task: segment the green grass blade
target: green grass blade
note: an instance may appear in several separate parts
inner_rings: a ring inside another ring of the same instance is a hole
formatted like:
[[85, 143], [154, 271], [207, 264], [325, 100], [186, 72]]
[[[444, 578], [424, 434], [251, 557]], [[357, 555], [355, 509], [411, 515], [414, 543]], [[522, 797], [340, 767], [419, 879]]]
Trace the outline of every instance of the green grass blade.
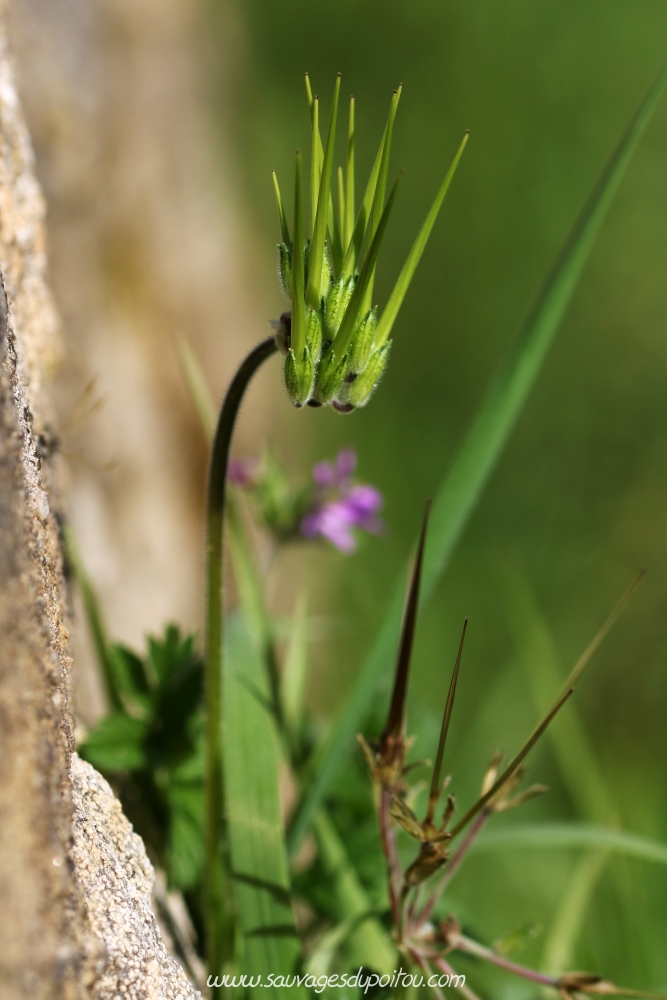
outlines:
[[335, 903], [339, 919], [347, 921], [357, 918], [361, 921], [350, 931], [347, 942], [349, 964], [353, 968], [363, 965], [383, 974], [392, 973], [398, 956], [389, 936], [384, 930], [377, 917], [367, 915], [372, 912], [372, 905], [347, 854], [333, 823], [322, 809], [315, 816], [314, 828], [320, 860], [328, 878], [331, 893]]
[[468, 139], [469, 133], [466, 133], [423, 225], [410, 252], [379, 322], [375, 339], [376, 346], [380, 346], [385, 343], [390, 334], [394, 323], [432, 230]]
[[178, 341], [177, 346], [179, 365], [206, 439], [207, 444], [212, 443], [218, 416], [218, 411], [201, 364], [190, 343], [185, 337]]
[[301, 154], [298, 150], [296, 154], [294, 240], [292, 258], [292, 295], [291, 346], [297, 358], [300, 360], [306, 343], [304, 291], [304, 245], [302, 211], [301, 176]]
[[587, 852], [578, 862], [554, 919], [552, 927], [544, 946], [542, 966], [543, 971], [553, 975], [560, 975], [564, 969], [572, 968], [575, 958], [575, 947], [579, 938], [590, 902], [608, 860], [609, 853], [606, 849]]
[[281, 234], [282, 242], [289, 248], [291, 245], [289, 230], [285, 214], [276, 172], [272, 170], [272, 177], [278, 212], [281, 230]]
[[[317, 199], [317, 210], [313, 230], [308, 281], [306, 292], [306, 300], [313, 309], [319, 309], [325, 246], [325, 239], [327, 230], [333, 162], [333, 157], [341, 76], [337, 75], [332, 108]], [[336, 228], [333, 217], [331, 229]], [[313, 107], [317, 106], [316, 98]]]
[[342, 227], [342, 244], [343, 252], [346, 253], [354, 230], [355, 214], [355, 98], [351, 95], [350, 102], [348, 132], [347, 159], [345, 183], [346, 198], [344, 223]]
[[102, 612], [96, 592], [86, 570], [72, 526], [66, 523], [62, 530], [64, 548], [78, 586], [83, 603], [87, 622], [103, 680], [110, 710], [122, 710], [123, 706], [121, 695], [117, 688], [110, 644]]
[[269, 693], [261, 658], [252, 642], [242, 617], [237, 614], [227, 627], [227, 695], [225, 703], [225, 775], [230, 857], [241, 931], [243, 940], [241, 971], [254, 976], [292, 972], [299, 960], [300, 948], [290, 903], [290, 889], [278, 790], [279, 746], [273, 719], [265, 704]]
[[342, 358], [346, 351], [358, 323], [364, 314], [362, 309], [366, 294], [373, 275], [379, 252], [394, 201], [402, 175], [399, 173], [386, 204], [379, 224], [371, 243], [352, 295], [339, 329], [334, 340], [334, 348], [338, 358]]
[[282, 681], [282, 699], [286, 725], [295, 741], [300, 734], [302, 727], [308, 663], [310, 628], [307, 599], [304, 593], [300, 593], [297, 597], [295, 608], [292, 618]]
[[[628, 163], [657, 103], [667, 75], [667, 65], [661, 72], [630, 122], [602, 173], [563, 247], [526, 321], [515, 345], [489, 389], [476, 418], [438, 492], [433, 507], [429, 544], [426, 552], [422, 600], [426, 599], [439, 579], [513, 428], [572, 295], [588, 254]], [[298, 846], [333, 778], [352, 745], [354, 736], [369, 705], [377, 684], [392, 658], [400, 624], [402, 601], [402, 580], [397, 583], [385, 618], [369, 655], [358, 674], [354, 688], [322, 754], [307, 793], [294, 819], [290, 833], [290, 850]]]
[[487, 832], [481, 835], [471, 848], [471, 853], [487, 852], [502, 849], [539, 849], [537, 850], [592, 848], [607, 849], [613, 852], [659, 864], [667, 865], [667, 845], [640, 835], [592, 824], [572, 822], [521, 824]]
[[[541, 614], [525, 573], [517, 565], [508, 575], [504, 592], [508, 610], [508, 619], [513, 631], [521, 662], [538, 711], [547, 712], [563, 681], [563, 675], [549, 630]], [[565, 785], [582, 818], [590, 821], [617, 824], [618, 811], [609, 792], [584, 726], [578, 713], [576, 704], [572, 704], [557, 726], [550, 729], [547, 738], [550, 742]]]

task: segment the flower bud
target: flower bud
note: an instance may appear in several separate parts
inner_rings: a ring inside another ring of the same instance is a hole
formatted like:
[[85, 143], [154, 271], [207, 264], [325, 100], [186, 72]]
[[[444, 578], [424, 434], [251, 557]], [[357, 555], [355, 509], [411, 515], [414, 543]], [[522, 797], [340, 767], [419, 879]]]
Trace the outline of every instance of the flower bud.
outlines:
[[281, 287], [284, 294], [289, 300], [291, 297], [292, 274], [291, 267], [291, 250], [289, 246], [284, 243], [278, 244], [279, 258], [279, 263], [278, 270]]
[[372, 354], [374, 338], [377, 325], [377, 310], [374, 308], [367, 313], [358, 326], [350, 344], [348, 363], [348, 374], [359, 376], [365, 369]]
[[339, 361], [334, 352], [333, 348], [329, 347], [323, 354], [319, 363], [313, 396], [314, 401], [320, 405], [327, 405], [332, 401], [342, 386], [347, 366], [347, 354]]
[[298, 407], [302, 407], [310, 398], [313, 388], [315, 368], [310, 347], [306, 346], [303, 350], [301, 359], [297, 360], [294, 350], [290, 348], [285, 362], [284, 375], [286, 388], [291, 401]]
[[326, 301], [324, 320], [324, 332], [327, 340], [333, 340], [339, 328], [353, 292], [356, 278], [353, 276], [347, 279], [342, 275], [332, 285]]
[[307, 344], [310, 349], [313, 361], [316, 365], [320, 357], [323, 337], [321, 313], [307, 307], [306, 310], [306, 340]]
[[372, 353], [365, 369], [348, 387], [344, 402], [354, 407], [364, 406], [368, 401], [377, 385], [384, 371], [388, 358], [391, 344], [390, 340]]

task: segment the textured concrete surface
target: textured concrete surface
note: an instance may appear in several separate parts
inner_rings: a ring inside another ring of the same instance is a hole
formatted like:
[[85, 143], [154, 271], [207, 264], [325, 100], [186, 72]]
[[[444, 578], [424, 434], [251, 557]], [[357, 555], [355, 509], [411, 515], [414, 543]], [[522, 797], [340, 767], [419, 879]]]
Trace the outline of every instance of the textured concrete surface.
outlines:
[[77, 879], [82, 889], [91, 932], [104, 950], [106, 961], [94, 987], [94, 997], [98, 1000], [189, 1000], [202, 996], [188, 981], [183, 970], [166, 950], [152, 909], [151, 896], [154, 874], [142, 841], [133, 831], [109, 785], [93, 767], [73, 754], [71, 769], [74, 810], [72, 858]]
[[71, 809], [67, 768], [72, 743], [68, 709], [69, 687], [68, 629], [62, 613], [60, 551], [57, 525], [50, 499], [50, 471], [44, 459], [43, 437], [49, 419], [42, 404], [42, 381], [60, 352], [55, 316], [45, 279], [44, 203], [34, 175], [31, 146], [18, 101], [5, 35], [5, 4], [0, 5], [0, 265], [5, 287], [0, 291], [3, 319], [0, 335], [0, 761], [0, 995], [4, 1000], [79, 997], [87, 949], [81, 930], [79, 898], [67, 859]]
[[45, 385], [62, 353], [55, 314], [47, 284], [43, 195], [35, 178], [32, 148], [22, 114], [6, 39], [4, 2], [0, 0], [0, 269], [4, 284], [0, 285], [0, 761], [0, 995], [3, 1000], [140, 1000], [173, 1000], [196, 996], [176, 962], [167, 955], [149, 905], [152, 873], [140, 840], [134, 835], [104, 780], [74, 757], [74, 787], [69, 772], [73, 746], [70, 709], [71, 664], [58, 515], [60, 503], [54, 466], [60, 461], [52, 446], [52, 420]]

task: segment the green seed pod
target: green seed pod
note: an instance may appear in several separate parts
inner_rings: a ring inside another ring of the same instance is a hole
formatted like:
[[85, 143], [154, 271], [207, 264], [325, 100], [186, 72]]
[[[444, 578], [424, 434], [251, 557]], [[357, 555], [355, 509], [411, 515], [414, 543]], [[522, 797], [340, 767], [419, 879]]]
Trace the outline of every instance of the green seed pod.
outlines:
[[329, 340], [333, 340], [339, 328], [353, 292], [356, 279], [353, 275], [351, 278], [340, 277], [331, 286], [326, 301], [324, 320], [324, 335]]
[[316, 365], [319, 360], [321, 352], [323, 335], [322, 330], [322, 322], [321, 313], [307, 307], [306, 310], [306, 340], [307, 344], [310, 349], [312, 358]]
[[342, 359], [338, 360], [331, 347], [323, 353], [318, 367], [313, 397], [316, 405], [327, 405], [333, 400], [343, 384], [347, 363], [347, 354]]
[[374, 338], [377, 327], [377, 309], [375, 308], [367, 313], [360, 323], [352, 338], [349, 349], [348, 374], [359, 376], [365, 369], [372, 354]]
[[312, 393], [315, 373], [315, 366], [310, 348], [306, 345], [299, 363], [293, 350], [289, 350], [285, 361], [284, 374], [286, 389], [291, 400], [296, 407], [302, 407], [309, 399]]
[[364, 406], [368, 402], [384, 371], [389, 354], [391, 342], [389, 341], [373, 352], [364, 371], [349, 385], [345, 402], [349, 405], [356, 407]]
[[[325, 243], [324, 249], [320, 288], [320, 301], [328, 297], [331, 284], [333, 280], [333, 267], [328, 243]], [[306, 243], [304, 251], [304, 281], [307, 286], [310, 268], [311, 242], [309, 239]]]
[[292, 275], [291, 266], [291, 248], [283, 243], [278, 245], [279, 257], [279, 277], [282, 290], [286, 297], [290, 300], [291, 296]]

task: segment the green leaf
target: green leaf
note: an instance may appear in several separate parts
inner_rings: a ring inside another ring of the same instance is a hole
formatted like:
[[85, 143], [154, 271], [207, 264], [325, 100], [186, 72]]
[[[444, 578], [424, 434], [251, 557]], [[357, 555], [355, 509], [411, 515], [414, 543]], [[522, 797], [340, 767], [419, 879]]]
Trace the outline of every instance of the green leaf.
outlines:
[[266, 707], [269, 691], [261, 661], [241, 616], [237, 615], [230, 620], [226, 630], [227, 652], [225, 659], [227, 674], [224, 724], [226, 749], [225, 758], [226, 798], [231, 864], [243, 943], [242, 971], [252, 975], [287, 974], [293, 971], [299, 959], [300, 948], [291, 908], [290, 889], [278, 790], [279, 746], [272, 716]]
[[381, 245], [396, 194], [402, 175], [399, 174], [394, 184], [382, 214], [380, 222], [376, 230], [351, 298], [333, 344], [334, 349], [338, 358], [342, 358], [345, 353], [357, 326], [362, 317], [362, 307], [371, 281]]
[[[667, 77], [667, 65], [661, 72], [633, 117], [600, 177], [556, 260], [512, 350], [489, 389], [476, 418], [439, 490], [433, 506], [430, 537], [425, 559], [423, 601], [433, 591], [517, 420], [527, 396], [537, 377], [547, 350], [564, 315], [590, 250], [632, 154], [653, 112]], [[356, 684], [319, 760], [317, 769], [296, 815], [290, 833], [290, 851], [298, 846], [333, 778], [353, 744], [354, 736], [393, 654], [401, 621], [403, 580], [401, 573], [384, 620], [369, 655], [358, 674]]]
[[177, 679], [185, 672], [189, 672], [196, 658], [194, 652], [194, 634], [189, 634], [181, 638], [179, 626], [169, 622], [165, 627], [163, 636], [159, 637], [150, 636], [148, 640], [148, 661], [160, 686], [172, 682]]
[[385, 343], [391, 332], [394, 323], [434, 225], [468, 139], [468, 133], [466, 133], [451, 165], [440, 188], [433, 204], [409, 254], [380, 320], [377, 328], [375, 340], [376, 345], [380, 346]]
[[611, 851], [655, 863], [667, 865], [667, 845], [640, 835], [592, 824], [563, 822], [559, 823], [522, 824], [484, 833], [470, 846], [471, 853], [480, 853], [505, 849], [534, 849], [539, 850], [554, 849], [605, 848]]
[[323, 810], [319, 810], [315, 818], [314, 829], [321, 862], [328, 878], [340, 919], [360, 921], [349, 929], [347, 951], [352, 967], [365, 966], [382, 973], [391, 973], [396, 966], [397, 953], [389, 937], [372, 911], [372, 905], [347, 854], [333, 823]]
[[110, 773], [139, 770], [147, 766], [145, 743], [148, 731], [147, 723], [122, 713], [115, 713], [106, 717], [92, 730], [88, 733], [84, 742], [79, 749], [80, 756], [98, 769]]
[[137, 709], [144, 715], [148, 715], [151, 707], [150, 688], [148, 684], [144, 663], [132, 650], [120, 644], [113, 644], [109, 647], [108, 654], [111, 667], [114, 678], [114, 685], [125, 707], [132, 713], [132, 708]]
[[[333, 158], [340, 86], [340, 73], [336, 79], [332, 109], [317, 199], [317, 212], [314, 223], [309, 267], [308, 282], [305, 295], [307, 304], [317, 311], [320, 307], [320, 299], [324, 258], [333, 162]], [[313, 105], [316, 118], [317, 99]]]
[[169, 883], [175, 887], [184, 890], [197, 885], [203, 872], [205, 857], [204, 826], [204, 766], [203, 743], [195, 754], [170, 773], [167, 795], [170, 816], [166, 852], [166, 864]]

